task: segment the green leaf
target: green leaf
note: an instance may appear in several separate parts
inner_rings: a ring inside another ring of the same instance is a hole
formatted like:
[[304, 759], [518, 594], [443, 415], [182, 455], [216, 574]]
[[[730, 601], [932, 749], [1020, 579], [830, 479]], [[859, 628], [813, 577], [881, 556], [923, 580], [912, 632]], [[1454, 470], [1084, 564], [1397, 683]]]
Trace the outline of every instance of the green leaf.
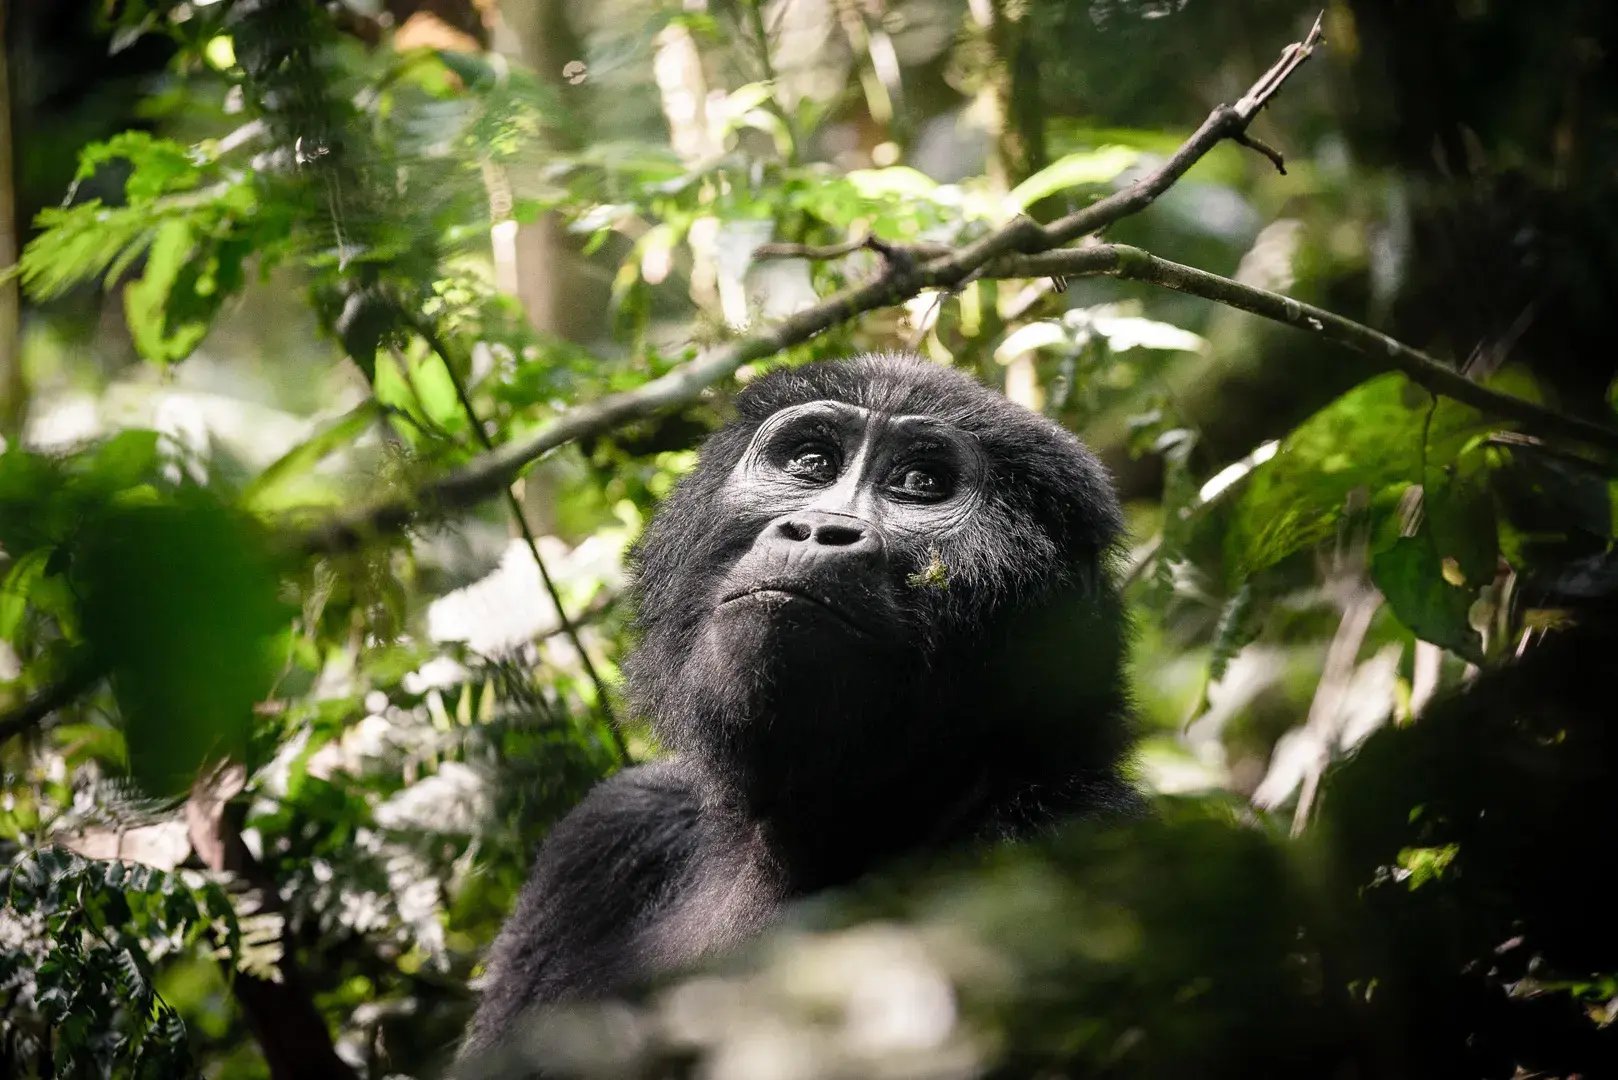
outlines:
[[125, 183], [125, 198], [133, 205], [151, 202], [162, 195], [194, 188], [201, 178], [201, 171], [190, 149], [177, 142], [152, 136], [148, 132], [131, 130], [120, 133], [102, 143], [91, 144], [81, 151], [75, 182], [90, 180], [102, 166], [117, 160], [127, 161], [130, 171]]
[[1252, 618], [1253, 590], [1250, 582], [1243, 582], [1239, 589], [1228, 600], [1221, 611], [1212, 641], [1208, 678], [1210, 683], [1218, 682], [1224, 676], [1230, 661], [1255, 637], [1257, 629]]
[[[186, 146], [138, 131], [128, 131], [82, 150], [75, 182], [91, 179], [105, 166], [116, 161], [128, 162], [122, 206], [107, 206], [95, 198], [72, 206], [44, 208], [34, 220], [39, 233], [26, 247], [15, 269], [30, 296], [47, 300], [99, 276], [118, 277], [152, 242], [164, 212], [213, 217], [248, 193], [246, 183], [230, 186], [213, 199], [198, 199], [193, 191], [203, 178], [203, 167]], [[184, 205], [165, 206], [165, 197], [187, 192]]]
[[1468, 614], [1473, 598], [1469, 591], [1450, 584], [1444, 577], [1442, 559], [1424, 527], [1417, 535], [1399, 538], [1389, 547], [1373, 555], [1371, 563], [1371, 577], [1386, 599], [1395, 616], [1419, 638], [1448, 649], [1475, 662], [1482, 661], [1481, 640], [1469, 623]]
[[190, 223], [183, 220], [171, 220], [161, 225], [151, 246], [144, 276], [125, 290], [126, 317], [137, 348], [148, 359], [162, 361], [177, 342], [172, 342], [167, 332], [166, 306], [169, 294], [192, 256], [195, 243]]
[[1450, 560], [1462, 579], [1475, 589], [1493, 581], [1496, 575], [1499, 552], [1499, 540], [1487, 453], [1481, 447], [1466, 451], [1451, 463], [1428, 470], [1423, 499], [1426, 522], [1435, 548], [1441, 559]]
[[118, 506], [104, 512], [88, 531], [91, 538], [74, 563], [83, 596], [86, 638], [109, 672], [123, 718], [132, 772], [145, 789], [159, 794], [184, 791], [204, 761], [244, 756], [253, 705], [268, 691], [278, 664], [271, 645], [286, 615], [277, 600], [277, 578], [259, 535], [240, 517], [200, 493], [179, 500], [139, 506]]
[[1358, 491], [1378, 504], [1410, 483], [1420, 483], [1427, 469], [1455, 460], [1469, 439], [1495, 426], [1479, 411], [1444, 398], [1437, 400], [1399, 374], [1389, 374], [1363, 382], [1303, 422], [1285, 439], [1274, 457], [1253, 471], [1234, 509], [1226, 540], [1227, 572], [1236, 577], [1247, 577], [1332, 534], [1351, 493]]
[[1008, 200], [1024, 210], [1046, 197], [1071, 188], [1109, 183], [1140, 160], [1140, 152], [1124, 146], [1108, 145], [1096, 149], [1068, 154], [1030, 176], [1015, 187], [1008, 196]]
[[175, 363], [189, 355], [204, 338], [220, 301], [220, 283], [214, 280], [212, 272], [218, 268], [218, 253], [209, 245], [198, 252], [199, 242], [191, 221], [174, 218], [161, 224], [153, 241], [143, 276], [124, 290], [126, 316], [136, 347], [146, 359], [161, 364]]
[[158, 433], [150, 430], [133, 429], [120, 432], [95, 446], [93, 450], [74, 459], [72, 465], [75, 476], [91, 491], [107, 494], [125, 490], [151, 481], [158, 471], [161, 462]]
[[458, 431], [465, 427], [467, 421], [456, 391], [454, 381], [442, 357], [430, 352], [418, 360], [411, 361], [413, 385], [416, 397], [425, 415], [438, 427], [447, 431]]
[[241, 497], [242, 505], [249, 510], [260, 512], [284, 509], [298, 500], [305, 490], [300, 484], [316, 466], [331, 453], [352, 442], [368, 428], [380, 414], [380, 404], [374, 399], [368, 399], [318, 431], [310, 438], [294, 447], [268, 466], [248, 484]]
[[888, 197], [925, 198], [931, 195], [938, 187], [937, 183], [925, 174], [911, 167], [898, 165], [877, 169], [857, 169], [848, 171], [844, 178], [858, 194], [868, 199]]
[[109, 271], [115, 265], [124, 265], [150, 243], [153, 223], [149, 209], [107, 208], [97, 199], [68, 208], [48, 208], [37, 214], [34, 224], [40, 233], [26, 245], [16, 269], [27, 294], [35, 300], [50, 300]]
[[51, 549], [39, 548], [25, 554], [15, 562], [0, 585], [0, 640], [13, 640], [27, 610], [29, 596], [36, 582], [43, 577], [51, 556]]
[[1397, 857], [1398, 866], [1409, 874], [1406, 880], [1409, 889], [1414, 890], [1429, 882], [1441, 878], [1449, 868], [1459, 851], [1459, 845], [1450, 844], [1437, 847], [1410, 847], [1399, 850]]

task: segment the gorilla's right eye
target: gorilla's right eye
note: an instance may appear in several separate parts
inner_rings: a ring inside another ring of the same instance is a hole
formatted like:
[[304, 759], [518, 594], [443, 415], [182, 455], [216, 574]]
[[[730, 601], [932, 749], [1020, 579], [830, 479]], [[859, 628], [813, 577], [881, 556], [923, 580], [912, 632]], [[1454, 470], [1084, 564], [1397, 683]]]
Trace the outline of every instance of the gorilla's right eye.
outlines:
[[795, 451], [785, 464], [785, 471], [790, 475], [818, 482], [828, 482], [836, 477], [836, 464], [831, 454], [823, 450], [812, 447], [804, 447]]

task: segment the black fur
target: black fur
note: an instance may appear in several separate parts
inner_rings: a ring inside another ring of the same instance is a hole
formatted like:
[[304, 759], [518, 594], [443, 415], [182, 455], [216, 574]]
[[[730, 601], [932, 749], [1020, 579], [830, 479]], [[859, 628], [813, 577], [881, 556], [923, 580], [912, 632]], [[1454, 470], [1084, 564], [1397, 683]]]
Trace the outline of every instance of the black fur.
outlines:
[[[737, 418], [707, 441], [697, 468], [668, 499], [633, 555], [638, 642], [626, 665], [629, 698], [673, 753], [667, 760], [627, 770], [599, 786], [544, 841], [531, 877], [490, 955], [488, 985], [463, 1053], [499, 1044], [530, 1005], [600, 993], [746, 938], [793, 898], [848, 881], [894, 857], [965, 839], [1021, 837], [1064, 818], [1133, 808], [1138, 798], [1119, 772], [1129, 741], [1122, 673], [1125, 633], [1109, 565], [1122, 525], [1106, 471], [1072, 434], [952, 371], [910, 357], [868, 356], [774, 372], [740, 394]], [[952, 477], [946, 499], [893, 491], [913, 448], [931, 455], [918, 489]], [[821, 430], [850, 456], [836, 482], [800, 475], [825, 463], [814, 456]]]

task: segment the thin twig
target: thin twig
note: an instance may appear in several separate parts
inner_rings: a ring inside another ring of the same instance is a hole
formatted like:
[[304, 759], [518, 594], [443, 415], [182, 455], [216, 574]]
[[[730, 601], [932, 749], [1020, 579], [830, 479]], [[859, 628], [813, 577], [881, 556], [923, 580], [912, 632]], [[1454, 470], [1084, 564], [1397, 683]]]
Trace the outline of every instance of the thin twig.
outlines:
[[29, 730], [44, 721], [49, 714], [70, 704], [87, 691], [98, 681], [102, 673], [95, 665], [83, 658], [70, 665], [69, 673], [56, 683], [50, 684], [0, 716], [0, 744]]
[[1276, 63], [1265, 73], [1233, 107], [1244, 123], [1250, 120], [1271, 101], [1291, 76], [1310, 56], [1316, 47], [1324, 42], [1324, 10], [1317, 17], [1305, 39], [1285, 47]]
[[1287, 174], [1283, 155], [1277, 150], [1256, 137], [1246, 132], [1240, 132], [1231, 137], [1239, 144], [1249, 148], [1267, 158], [1281, 175]]
[[938, 258], [951, 254], [955, 249], [945, 244], [925, 242], [898, 244], [885, 241], [868, 233], [839, 244], [815, 245], [786, 242], [772, 242], [761, 245], [752, 252], [753, 258], [761, 261], [786, 258], [802, 258], [814, 261], [827, 261], [843, 257], [859, 250], [872, 250], [890, 259], [895, 252], [902, 252], [914, 259]]
[[813, 245], [783, 242], [767, 243], [756, 248], [752, 254], [754, 259], [763, 260], [786, 258], [802, 258], [818, 261], [827, 261], [839, 258], [867, 247], [868, 233], [842, 243], [826, 245]]
[[1360, 588], [1351, 593], [1338, 629], [1329, 645], [1318, 684], [1302, 731], [1303, 737], [1314, 740], [1316, 752], [1308, 762], [1294, 810], [1291, 835], [1300, 836], [1309, 820], [1325, 768], [1330, 762], [1332, 749], [1342, 735], [1344, 698], [1352, 680], [1357, 657], [1382, 598], [1374, 589]]
[[[621, 761], [626, 765], [632, 762], [628, 748], [619, 728], [611, 706], [607, 687], [586, 650], [576, 625], [567, 614], [561, 595], [540, 553], [536, 537], [527, 521], [523, 508], [511, 486], [507, 485], [503, 493], [509, 512], [536, 565], [545, 591], [555, 611], [560, 627], [579, 656], [583, 668], [595, 689], [599, 706], [606, 720]], [[495, 448], [470, 398], [450, 349], [430, 320], [423, 318], [410, 319], [413, 328], [444, 365], [474, 436], [487, 452], [492, 452]]]

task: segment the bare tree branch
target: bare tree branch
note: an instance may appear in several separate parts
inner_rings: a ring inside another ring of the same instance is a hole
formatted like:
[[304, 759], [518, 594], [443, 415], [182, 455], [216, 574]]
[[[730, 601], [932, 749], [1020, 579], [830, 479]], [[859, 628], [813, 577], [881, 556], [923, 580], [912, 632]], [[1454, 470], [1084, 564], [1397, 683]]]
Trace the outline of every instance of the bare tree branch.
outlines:
[[244, 908], [283, 914], [278, 981], [235, 969], [228, 959], [224, 963], [227, 980], [247, 1022], [263, 1052], [272, 1080], [356, 1080], [356, 1073], [337, 1055], [331, 1036], [295, 956], [293, 937], [284, 919], [285, 909], [273, 876], [254, 857], [242, 837], [236, 816], [231, 813], [230, 800], [245, 787], [246, 773], [241, 765], [228, 765], [198, 779], [183, 809], [192, 848], [212, 872], [233, 874], [245, 887]]
[[1303, 41], [1286, 46], [1277, 61], [1232, 108], [1245, 124], [1269, 103], [1295, 71], [1309, 58], [1315, 47], [1324, 42], [1323, 20], [1325, 15], [1322, 10]]
[[764, 256], [836, 257], [864, 247], [884, 255], [884, 266], [876, 277], [782, 321], [772, 329], [730, 342], [667, 374], [634, 389], [567, 410], [529, 438], [508, 443], [413, 491], [374, 503], [307, 531], [297, 543], [306, 552], [338, 551], [405, 525], [421, 510], [453, 511], [492, 497], [522, 469], [560, 446], [693, 401], [746, 363], [773, 355], [861, 314], [898, 303], [930, 287], [953, 288], [982, 273], [991, 262], [1008, 254], [1045, 252], [1146, 208], [1222, 140], [1246, 134], [1246, 127], [1322, 40], [1319, 18], [1303, 41], [1288, 46], [1279, 59], [1234, 106], [1220, 105], [1167, 161], [1116, 193], [1045, 226], [1023, 216], [956, 251], [933, 245], [895, 245], [867, 236], [854, 243], [815, 248], [792, 245], [765, 245]]
[[[1023, 216], [956, 251], [929, 244], [895, 245], [867, 236], [856, 243], [816, 249], [797, 245], [768, 245], [761, 256], [836, 257], [862, 247], [880, 252], [885, 265], [872, 280], [852, 287], [761, 332], [729, 342], [640, 387], [568, 409], [529, 437], [496, 447], [449, 473], [292, 535], [291, 547], [308, 554], [346, 550], [371, 537], [401, 529], [421, 512], [452, 513], [499, 494], [523, 468], [561, 446], [693, 401], [746, 363], [771, 356], [867, 312], [901, 302], [928, 288], [955, 288], [978, 276], [1071, 276], [1089, 273], [1130, 277], [1204, 296], [1292, 324], [1314, 318], [1304, 325], [1373, 355], [1381, 347], [1388, 363], [1431, 389], [1519, 421], [1526, 430], [1570, 435], [1604, 446], [1614, 446], [1618, 434], [1479, 387], [1420, 353], [1351, 321], [1113, 244], [1051, 251], [1146, 208], [1225, 138], [1254, 146], [1246, 127], [1323, 40], [1319, 18], [1303, 41], [1288, 46], [1276, 63], [1232, 106], [1220, 105], [1167, 160], [1120, 191], [1045, 226]], [[27, 729], [83, 688], [56, 687], [0, 718], [0, 737]]]
[[1379, 367], [1399, 371], [1430, 392], [1462, 402], [1488, 414], [1513, 422], [1532, 435], [1568, 439], [1618, 453], [1618, 429], [1570, 416], [1528, 400], [1487, 388], [1425, 353], [1383, 333], [1313, 305], [1160, 258], [1128, 245], [1097, 245], [1091, 247], [1002, 259], [984, 269], [987, 277], [1082, 276], [1104, 274], [1148, 283], [1206, 299], [1322, 336], [1361, 353]]

